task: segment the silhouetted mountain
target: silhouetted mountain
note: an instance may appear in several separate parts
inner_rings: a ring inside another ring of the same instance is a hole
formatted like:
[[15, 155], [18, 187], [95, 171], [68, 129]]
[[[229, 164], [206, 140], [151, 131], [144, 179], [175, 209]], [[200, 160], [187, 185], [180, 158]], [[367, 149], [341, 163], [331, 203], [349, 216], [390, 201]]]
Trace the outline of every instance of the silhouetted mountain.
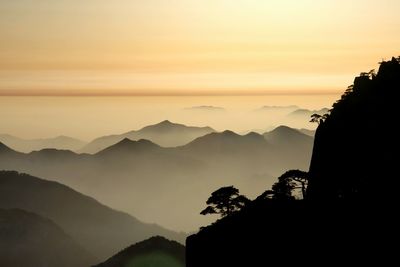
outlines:
[[399, 139], [395, 124], [398, 120], [399, 108], [398, 110], [400, 79], [400, 59], [394, 58], [390, 61], [382, 62], [377, 74], [362, 73], [348, 89], [339, 101], [334, 104], [331, 113], [325, 121], [320, 123], [316, 133], [313, 157], [310, 169], [310, 185], [309, 189], [311, 198], [324, 199], [377, 199], [397, 198], [399, 181], [397, 178], [398, 150]]
[[54, 138], [40, 139], [33, 139], [29, 140], [20, 138], [6, 134], [0, 134], [0, 141], [9, 147], [15, 150], [23, 152], [30, 152], [35, 150], [39, 150], [47, 148], [61, 149], [66, 150], [70, 150], [74, 151], [82, 148], [85, 144], [85, 142], [77, 139], [65, 136], [59, 136]]
[[395, 218], [395, 214], [389, 218], [382, 213], [380, 209], [372, 206], [367, 209], [355, 205], [319, 203], [312, 204], [304, 201], [279, 201], [267, 199], [254, 201], [241, 211], [235, 214], [223, 218], [209, 226], [203, 228], [196, 234], [189, 236], [186, 241], [186, 267], [221, 266], [231, 266], [235, 267], [268, 265], [275, 266], [294, 266], [302, 262], [319, 265], [326, 260], [339, 266], [345, 262], [353, 266], [375, 261], [385, 265], [396, 259], [397, 255], [391, 245], [385, 240], [389, 237], [392, 243], [396, 238], [390, 238], [393, 232], [388, 230], [379, 223], [382, 218], [392, 226], [398, 225], [389, 219]]
[[114, 267], [127, 266], [144, 267], [148, 266], [161, 267], [185, 267], [185, 247], [177, 242], [168, 240], [160, 236], [156, 236], [133, 245], [123, 250], [103, 263], [97, 265], [94, 267]]
[[[397, 121], [400, 80], [400, 58], [394, 59], [382, 63], [378, 73], [363, 73], [335, 104], [326, 119], [321, 119], [316, 134], [309, 175], [308, 186], [304, 200], [270, 198], [263, 194], [237, 212], [227, 216], [204, 228], [198, 233], [188, 237], [186, 244], [187, 267], [214, 266], [258, 266], [260, 262], [274, 266], [294, 265], [304, 262], [310, 265], [324, 265], [326, 259], [330, 264], [359, 266], [374, 262], [383, 267], [398, 259], [393, 244], [397, 240], [399, 220], [397, 215], [399, 182], [397, 173], [398, 135], [393, 124]], [[292, 130], [282, 127], [278, 130], [293, 134]]]
[[34, 266], [86, 267], [95, 261], [93, 256], [92, 256], [80, 246], [58, 226], [53, 222], [36, 214], [17, 209], [7, 210], [0, 209], [0, 266], [9, 267]]
[[81, 194], [59, 183], [44, 180], [28, 175], [10, 171], [0, 171], [0, 208], [7, 209], [17, 208], [33, 212], [50, 219], [58, 225], [82, 247], [88, 251], [99, 260], [115, 253], [122, 248], [133, 243], [155, 235], [163, 235], [173, 239], [183, 241], [184, 235], [167, 230], [153, 224], [146, 224], [127, 214], [113, 210], [91, 198]]
[[173, 229], [191, 231], [201, 224], [209, 222], [209, 218], [199, 215], [203, 200], [210, 191], [224, 184], [233, 184], [250, 197], [256, 196], [273, 183], [275, 178], [288, 169], [306, 169], [309, 165], [309, 148], [305, 150], [302, 142], [292, 142], [290, 147], [285, 143], [269, 143], [262, 135], [255, 133], [240, 135], [230, 131], [219, 133], [212, 133], [198, 138], [184, 146], [173, 148], [164, 148], [145, 140], [134, 141], [126, 139], [94, 155], [73, 153], [65, 151], [47, 150], [13, 156], [8, 153], [0, 154], [0, 168], [28, 173], [36, 176], [58, 181], [113, 207], [126, 211], [146, 221], [155, 222]]
[[209, 127], [198, 127], [186, 126], [182, 124], [177, 124], [166, 120], [154, 125], [147, 126], [137, 131], [132, 131], [119, 135], [113, 135], [101, 137], [94, 140], [81, 149], [80, 152], [89, 153], [95, 153], [117, 143], [125, 138], [133, 140], [147, 139], [161, 146], [168, 147], [172, 147], [186, 144], [198, 137], [215, 131]]

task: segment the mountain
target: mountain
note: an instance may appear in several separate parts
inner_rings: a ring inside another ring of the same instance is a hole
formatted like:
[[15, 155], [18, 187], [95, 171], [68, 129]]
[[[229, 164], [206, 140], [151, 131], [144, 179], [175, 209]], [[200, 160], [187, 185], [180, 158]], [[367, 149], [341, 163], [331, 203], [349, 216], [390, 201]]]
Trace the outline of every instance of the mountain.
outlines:
[[281, 153], [286, 155], [285, 162], [286, 160], [288, 169], [294, 169], [298, 166], [301, 166], [304, 161], [304, 158], [310, 159], [311, 158], [314, 139], [308, 135], [304, 134], [298, 130], [285, 126], [280, 126], [269, 132], [263, 134], [264, 138], [272, 145], [278, 148]]
[[334, 104], [330, 115], [320, 123], [315, 136], [315, 143], [310, 170], [310, 197], [317, 199], [327, 199], [331, 200], [342, 199], [368, 199], [375, 202], [381, 199], [389, 199], [397, 202], [399, 181], [397, 172], [399, 139], [396, 127], [399, 113], [398, 104], [400, 97], [399, 91], [400, 83], [400, 58], [393, 58], [391, 61], [381, 62], [378, 73], [374, 74], [363, 73], [354, 79], [353, 85], [348, 88], [341, 98]]
[[270, 143], [279, 146], [280, 148], [285, 147], [294, 147], [312, 149], [313, 142], [313, 138], [308, 135], [303, 133], [299, 130], [285, 126], [280, 126], [269, 132], [263, 134], [264, 138]]
[[298, 109], [299, 109], [299, 107], [295, 105], [283, 106], [270, 106], [266, 105], [258, 109], [257, 111], [269, 111], [267, 112], [276, 111], [282, 112], [289, 113]]
[[78, 267], [86, 267], [93, 263], [94, 259], [89, 253], [80, 246], [57, 225], [50, 220], [33, 213], [15, 209], [8, 210], [0, 209], [0, 266], [14, 267], [27, 266], [48, 266], [69, 267], [73, 266]]
[[123, 250], [103, 263], [99, 264], [93, 267], [112, 267], [127, 266], [144, 267], [148, 266], [177, 267], [185, 267], [185, 247], [177, 242], [168, 240], [160, 236], [156, 236], [133, 245]]
[[283, 142], [272, 143], [266, 140], [264, 136], [256, 133], [240, 135], [231, 131], [215, 132], [197, 138], [184, 146], [169, 148], [162, 147], [150, 141], [125, 139], [93, 155], [54, 150], [44, 150], [27, 154], [19, 153], [13, 156], [11, 152], [0, 154], [0, 169], [15, 170], [62, 183], [117, 209], [130, 213], [145, 221], [158, 223], [170, 229], [189, 232], [195, 230], [201, 225], [209, 222], [213, 219], [199, 214], [209, 193], [226, 184], [233, 184], [249, 197], [254, 197], [272, 185], [274, 179], [288, 169], [307, 169], [310, 161], [309, 157], [311, 148], [305, 151], [302, 142], [292, 142], [290, 146]]
[[[335, 265], [367, 265], [372, 262], [377, 262], [381, 266], [385, 266], [398, 259], [393, 244], [397, 239], [399, 221], [398, 216], [399, 189], [400, 182], [398, 178], [398, 154], [399, 140], [396, 125], [399, 113], [398, 104], [400, 93], [400, 57], [381, 63], [378, 73], [371, 71], [360, 75], [336, 103], [328, 116], [320, 121], [316, 132], [310, 168], [308, 174], [308, 186], [305, 193], [305, 199], [295, 199], [279, 196], [282, 187], [273, 188], [272, 195], [262, 194], [239, 211], [220, 219], [186, 239], [186, 267], [209, 266], [212, 258], [212, 266], [258, 266], [261, 261], [263, 265], [281, 266], [290, 266], [299, 264], [299, 259], [313, 265], [321, 265], [321, 259], [327, 259]], [[282, 126], [279, 130], [291, 135], [296, 133]], [[286, 180], [288, 188], [293, 180]], [[279, 182], [285, 182], [281, 176]]]
[[184, 235], [173, 232], [154, 224], [146, 224], [131, 216], [125, 213], [120, 212], [103, 205], [92, 198], [79, 193], [68, 187], [58, 183], [37, 178], [32, 176], [11, 171], [0, 171], [0, 208], [5, 209], [21, 209], [29, 211], [50, 219], [63, 229], [72, 238], [83, 248], [89, 252], [99, 260], [104, 259], [107, 255], [111, 255], [127, 245], [155, 235], [163, 235], [175, 240], [183, 241]]
[[221, 107], [213, 106], [201, 105], [203, 106], [195, 106], [187, 108], [185, 108], [185, 110], [192, 111], [197, 111], [214, 112], [221, 112], [226, 111], [225, 108]]
[[74, 151], [79, 149], [83, 147], [86, 143], [83, 141], [73, 138], [65, 136], [59, 136], [54, 138], [40, 139], [24, 139], [10, 135], [6, 134], [0, 134], [0, 141], [11, 148], [15, 150], [28, 153], [29, 152], [42, 149], [49, 148], [68, 150]]
[[168, 147], [172, 147], [186, 144], [199, 137], [215, 131], [209, 127], [200, 127], [186, 126], [182, 124], [177, 124], [166, 120], [154, 125], [147, 126], [137, 131], [131, 131], [123, 134], [106, 136], [95, 139], [80, 150], [80, 152], [94, 154], [126, 138], [133, 140], [147, 139], [161, 146]]
[[261, 135], [253, 132], [249, 133], [245, 135], [240, 135], [232, 131], [227, 130], [221, 133], [212, 133], [196, 139], [185, 146], [179, 148], [184, 151], [190, 151], [190, 153], [203, 154], [207, 154], [211, 155], [219, 153], [224, 154], [239, 153], [243, 153], [247, 150], [246, 152], [254, 153], [254, 150], [268, 149], [268, 144]]
[[149, 152], [162, 149], [161, 147], [148, 140], [142, 139], [141, 139], [137, 141], [133, 141], [127, 138], [124, 138], [124, 139], [117, 143], [97, 153], [97, 156], [102, 156], [111, 154], [126, 153], [124, 152], [133, 153]]

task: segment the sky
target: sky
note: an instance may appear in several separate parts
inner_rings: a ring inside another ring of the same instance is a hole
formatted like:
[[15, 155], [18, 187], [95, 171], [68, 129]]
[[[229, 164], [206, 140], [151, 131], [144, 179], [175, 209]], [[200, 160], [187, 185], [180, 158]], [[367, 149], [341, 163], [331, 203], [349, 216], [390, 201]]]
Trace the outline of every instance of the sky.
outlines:
[[307, 93], [329, 93], [343, 91], [353, 80], [356, 74], [378, 67], [377, 62], [400, 54], [400, 0], [282, 0], [278, 1], [260, 0], [87, 0], [0, 0], [0, 95], [243, 95]]

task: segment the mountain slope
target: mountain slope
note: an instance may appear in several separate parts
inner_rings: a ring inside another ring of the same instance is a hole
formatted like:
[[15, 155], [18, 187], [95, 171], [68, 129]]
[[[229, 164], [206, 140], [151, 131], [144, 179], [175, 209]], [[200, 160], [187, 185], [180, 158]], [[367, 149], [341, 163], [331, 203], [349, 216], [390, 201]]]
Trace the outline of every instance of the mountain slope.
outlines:
[[163, 235], [173, 239], [182, 241], [184, 236], [162, 228], [156, 225], [143, 223], [127, 214], [113, 210], [91, 198], [81, 194], [59, 183], [43, 180], [29, 175], [8, 171], [0, 171], [0, 208], [7, 209], [17, 208], [33, 212], [48, 218], [53, 221], [63, 229], [84, 248], [100, 260], [105, 257], [112, 254], [131, 243], [139, 241], [154, 235]]
[[85, 142], [77, 139], [65, 136], [59, 136], [54, 138], [40, 139], [31, 139], [29, 140], [20, 138], [6, 134], [0, 134], [0, 141], [11, 148], [15, 150], [28, 153], [32, 151], [39, 150], [47, 148], [70, 150], [74, 151], [82, 148], [85, 144]]
[[83, 249], [62, 230], [61, 228], [51, 221], [33, 213], [15, 209], [11, 210], [6, 210], [0, 209], [0, 266], [14, 267], [27, 266], [33, 266], [86, 267], [93, 263], [94, 259], [88, 252]]
[[133, 140], [147, 139], [161, 146], [168, 147], [172, 147], [186, 144], [196, 138], [215, 131], [209, 127], [198, 127], [186, 126], [182, 124], [177, 124], [166, 120], [154, 125], [147, 126], [137, 131], [131, 131], [123, 134], [106, 136], [95, 139], [80, 150], [80, 152], [93, 154], [106, 148], [107, 147], [117, 143], [126, 138]]
[[99, 264], [93, 267], [117, 267], [121, 266], [134, 267], [158, 266], [167, 267], [185, 267], [185, 247], [182, 245], [176, 242], [168, 240], [160, 236], [156, 236], [133, 245], [123, 250], [103, 263]]

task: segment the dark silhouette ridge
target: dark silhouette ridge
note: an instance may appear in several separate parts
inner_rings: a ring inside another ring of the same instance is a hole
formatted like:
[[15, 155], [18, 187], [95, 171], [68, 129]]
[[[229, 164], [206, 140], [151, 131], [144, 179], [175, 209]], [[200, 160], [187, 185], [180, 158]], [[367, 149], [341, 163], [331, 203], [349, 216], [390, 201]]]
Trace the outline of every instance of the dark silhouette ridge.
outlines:
[[44, 180], [28, 175], [10, 171], [0, 171], [0, 208], [7, 209], [17, 208], [29, 211], [50, 219], [58, 225], [82, 247], [88, 251], [99, 261], [123, 248], [133, 243], [155, 235], [162, 235], [175, 240], [183, 241], [185, 235], [167, 230], [157, 225], [144, 223], [129, 215], [112, 209], [102, 204], [91, 198], [79, 193], [68, 187], [58, 183]]
[[[177, 242], [169, 240], [160, 236], [156, 236], [137, 243], [128, 247], [102, 263], [94, 266], [95, 267], [110, 267], [131, 266], [146, 267], [144, 266], [167, 267], [181, 267], [185, 266], [185, 247]], [[143, 265], [139, 265], [139, 260], [140, 262]], [[146, 256], [145, 260], [142, 259]]]
[[[201, 229], [198, 233], [187, 238], [187, 267], [214, 266], [260, 266], [260, 262], [273, 266], [280, 266], [305, 264], [312, 265], [349, 265], [360, 266], [366, 264], [385, 266], [397, 260], [397, 252], [393, 242], [397, 242], [399, 219], [397, 218], [399, 181], [397, 175], [398, 136], [394, 125], [397, 121], [400, 81], [400, 58], [382, 63], [378, 73], [363, 73], [355, 79], [354, 86], [350, 87], [327, 115], [321, 114], [314, 144], [311, 166], [308, 174], [300, 171], [290, 171], [281, 176], [277, 184], [281, 183], [282, 188], [275, 186], [237, 212]], [[287, 177], [297, 177], [305, 200], [297, 200], [292, 197], [291, 191], [294, 187], [287, 183]], [[283, 198], [275, 198], [277, 192], [282, 192]]]
[[33, 213], [15, 209], [7, 210], [0, 209], [0, 266], [9, 267], [34, 266], [85, 267], [89, 266], [94, 261], [94, 257], [81, 247], [56, 224], [50, 220]]
[[397, 172], [397, 165], [399, 137], [395, 128], [399, 116], [400, 76], [400, 64], [398, 59], [394, 58], [390, 61], [381, 63], [378, 73], [369, 75], [366, 72], [355, 78], [354, 83], [345, 93], [340, 100], [334, 104], [329, 116], [319, 125], [315, 137], [314, 149], [310, 169], [309, 198], [317, 200], [356, 199], [367, 199], [374, 201], [398, 199], [399, 180], [394, 177]]

